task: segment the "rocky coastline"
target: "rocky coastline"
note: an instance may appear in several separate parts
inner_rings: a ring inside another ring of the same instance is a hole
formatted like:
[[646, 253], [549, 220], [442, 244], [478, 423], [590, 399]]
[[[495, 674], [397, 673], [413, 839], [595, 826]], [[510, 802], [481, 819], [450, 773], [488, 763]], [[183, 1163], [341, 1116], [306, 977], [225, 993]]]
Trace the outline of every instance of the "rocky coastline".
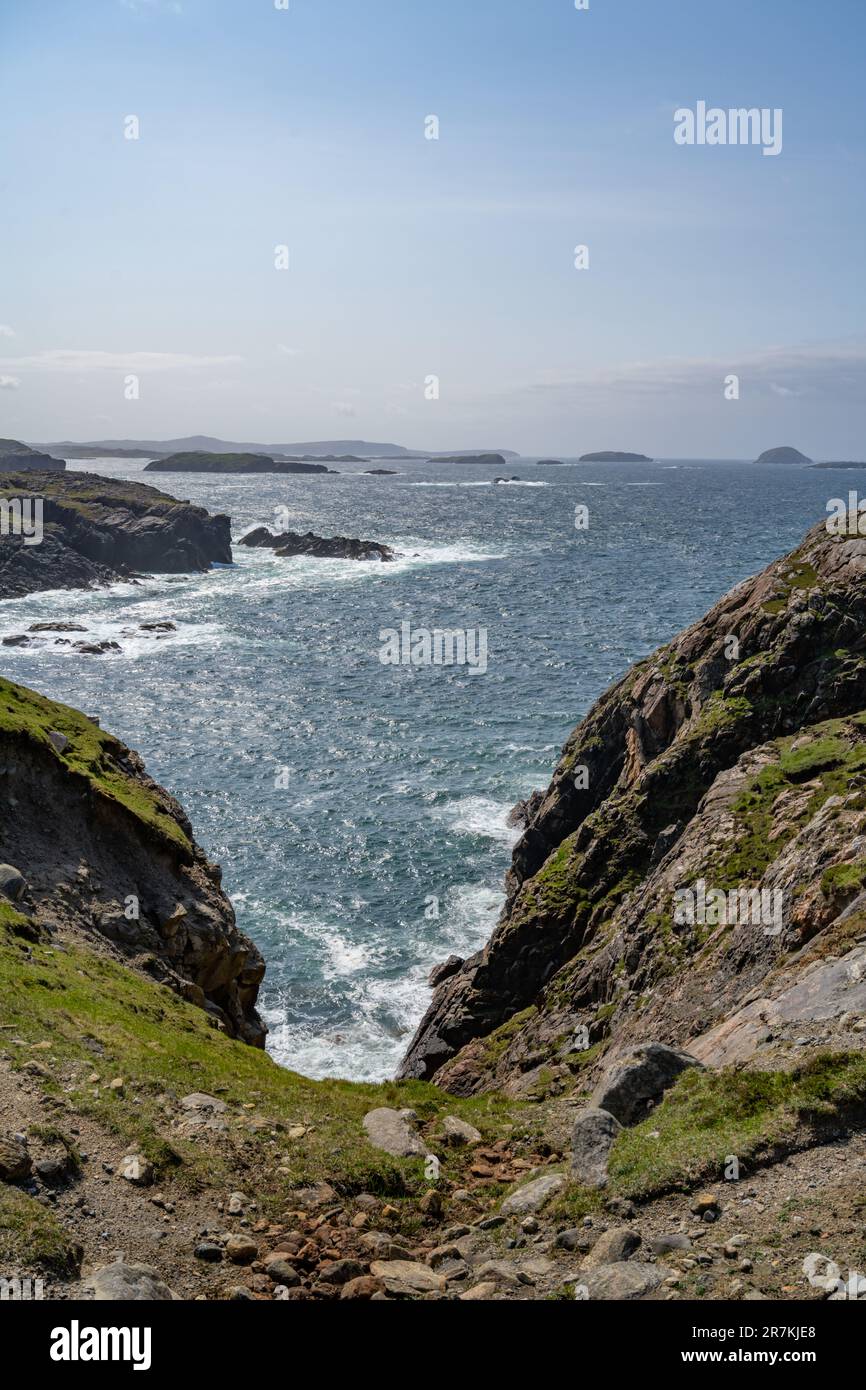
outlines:
[[[433, 1000], [395, 1083], [312, 1082], [271, 1062], [257, 1003], [265, 962], [237, 926], [217, 868], [200, 849], [181, 806], [148, 776], [139, 757], [86, 715], [5, 680], [0, 688], [0, 1233], [0, 1264], [10, 1273], [47, 1279], [50, 1298], [269, 1301], [642, 1301], [840, 1297], [837, 1270], [856, 1266], [862, 1231], [862, 1165], [866, 1157], [866, 596], [866, 540], [830, 535], [821, 524], [789, 555], [733, 589], [704, 618], [636, 666], [600, 699], [568, 740], [549, 787], [520, 802], [505, 912], [487, 947], [468, 962], [452, 956], [432, 973]], [[706, 919], [705, 903], [745, 888], [774, 907], [768, 922]], [[700, 906], [688, 916], [674, 907], [681, 893]], [[261, 527], [257, 544], [283, 542]]]
[[82, 472], [50, 473], [0, 472], [0, 500], [28, 499], [41, 507], [41, 540], [32, 544], [25, 535], [7, 531], [0, 535], [0, 599], [18, 597], [41, 590], [89, 587], [131, 578], [140, 573], [179, 573], [205, 571], [214, 563], [231, 564], [230, 519], [224, 515], [209, 515], [204, 509], [179, 500], [152, 487]]

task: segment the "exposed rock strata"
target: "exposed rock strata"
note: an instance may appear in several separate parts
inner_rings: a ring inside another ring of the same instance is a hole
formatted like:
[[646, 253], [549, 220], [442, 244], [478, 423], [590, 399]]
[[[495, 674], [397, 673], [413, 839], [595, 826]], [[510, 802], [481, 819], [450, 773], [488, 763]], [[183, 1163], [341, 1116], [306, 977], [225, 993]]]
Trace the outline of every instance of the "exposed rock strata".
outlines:
[[[789, 1035], [831, 1005], [838, 1015], [849, 996], [835, 973], [816, 968], [811, 999], [802, 983], [810, 959], [857, 945], [866, 925], [866, 844], [861, 837], [866, 765], [866, 597], [866, 539], [832, 536], [819, 524], [796, 551], [732, 590], [705, 617], [633, 669], [598, 701], [568, 740], [549, 788], [520, 809], [529, 822], [513, 853], [504, 914], [488, 945], [439, 985], [400, 1071], [403, 1076], [431, 1077], [460, 1094], [502, 1085], [517, 1094], [538, 1081], [569, 1088], [579, 1076], [595, 1081], [599, 1057], [652, 1038], [702, 1057], [727, 1054], [721, 1041], [701, 1043], [704, 1032], [720, 1029], [758, 1046], [740, 1013], [751, 997], [779, 999], [770, 1011], [787, 1018]], [[784, 894], [781, 926], [682, 924], [674, 919], [675, 893], [701, 880], [723, 891], [760, 887]]]

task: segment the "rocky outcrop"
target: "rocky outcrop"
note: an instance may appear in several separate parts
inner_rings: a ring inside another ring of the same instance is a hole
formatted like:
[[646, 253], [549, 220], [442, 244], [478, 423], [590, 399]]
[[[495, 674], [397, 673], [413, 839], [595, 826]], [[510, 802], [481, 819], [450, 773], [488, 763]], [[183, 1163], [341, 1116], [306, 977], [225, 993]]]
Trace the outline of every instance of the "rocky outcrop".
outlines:
[[47, 589], [88, 587], [127, 578], [139, 572], [173, 573], [204, 571], [214, 563], [231, 564], [230, 522], [228, 516], [216, 515], [147, 486], [80, 472], [58, 475], [0, 474], [0, 501], [29, 503], [29, 534], [0, 534], [0, 600]]
[[[529, 821], [514, 851], [503, 917], [487, 946], [439, 985], [401, 1068], [401, 1075], [431, 1078], [460, 1094], [502, 1085], [517, 1093], [537, 1076], [552, 1086], [594, 1085], [601, 1055], [610, 1066], [621, 1052], [650, 1037], [703, 1060], [737, 1043], [740, 1058], [774, 1030], [741, 1012], [754, 999], [773, 999], [772, 1016], [786, 1019], [784, 1036], [817, 1029], [822, 1016], [841, 1017], [854, 988], [821, 960], [840, 940], [849, 951], [866, 931], [866, 854], [860, 836], [866, 750], [866, 539], [830, 535], [823, 523], [791, 554], [735, 588], [701, 620], [635, 668], [598, 701], [567, 742], [551, 783], [541, 798], [529, 799]], [[734, 894], [723, 920], [705, 908], [708, 893]], [[692, 920], [681, 905], [684, 890], [692, 894]]]
[[389, 562], [396, 558], [396, 552], [387, 546], [376, 542], [342, 537], [324, 538], [309, 532], [303, 535], [289, 531], [273, 534], [265, 527], [258, 527], [241, 539], [239, 544], [249, 547], [272, 549], [278, 557], [308, 556], [315, 558]]
[[139, 756], [78, 712], [7, 681], [0, 681], [0, 836], [8, 862], [0, 887], [15, 904], [14, 920], [21, 935], [84, 938], [171, 988], [209, 1013], [214, 1023], [227, 1033], [261, 1047], [266, 1033], [254, 1007], [265, 966], [255, 945], [237, 930], [232, 906], [220, 886], [220, 871], [197, 846], [182, 808], [170, 794], [148, 777]]
[[304, 462], [298, 459], [272, 457], [264, 454], [188, 452], [182, 452], [155, 459], [146, 464], [144, 471], [237, 474], [278, 473], [329, 474], [335, 472], [323, 463]]
[[52, 473], [63, 472], [66, 468], [66, 460], [56, 458], [47, 453], [38, 451], [18, 441], [0, 438], [0, 474], [11, 473], [17, 474], [28, 471], [48, 472]]

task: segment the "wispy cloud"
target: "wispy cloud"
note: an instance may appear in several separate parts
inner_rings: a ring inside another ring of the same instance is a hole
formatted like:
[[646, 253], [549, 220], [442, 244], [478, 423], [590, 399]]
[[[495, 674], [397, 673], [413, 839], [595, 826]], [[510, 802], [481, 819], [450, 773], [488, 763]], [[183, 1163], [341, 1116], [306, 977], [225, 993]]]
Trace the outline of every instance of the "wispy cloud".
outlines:
[[143, 373], [220, 367], [241, 362], [242, 358], [237, 355], [213, 356], [163, 352], [133, 351], [126, 353], [91, 350], [53, 349], [29, 356], [1, 359], [4, 366], [43, 372], [97, 373], [105, 371]]
[[524, 391], [567, 397], [599, 398], [611, 395], [645, 397], [705, 390], [718, 391], [729, 373], [739, 376], [742, 394], [784, 397], [827, 397], [862, 400], [866, 390], [866, 342], [808, 345], [787, 348], [777, 347], [723, 358], [705, 359], [663, 359], [657, 362], [640, 362], [590, 369], [580, 374], [551, 372], [524, 386]]
[[0, 375], [0, 390], [17, 390], [20, 386], [20, 380], [15, 377], [7, 375]]
[[6, 324], [0, 324], [0, 338], [11, 338], [15, 336], [15, 333], [12, 327]]

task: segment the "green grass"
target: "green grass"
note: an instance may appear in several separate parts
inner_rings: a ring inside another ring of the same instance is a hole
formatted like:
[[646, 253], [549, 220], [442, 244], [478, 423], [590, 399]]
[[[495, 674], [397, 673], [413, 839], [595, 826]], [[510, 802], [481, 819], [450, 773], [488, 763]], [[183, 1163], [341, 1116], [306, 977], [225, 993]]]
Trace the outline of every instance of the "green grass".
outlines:
[[[815, 814], [831, 795], [850, 792], [853, 779], [866, 772], [866, 744], [859, 716], [851, 720], [830, 720], [775, 742], [776, 760], [764, 767], [747, 785], [734, 802], [733, 810], [739, 824], [735, 844], [712, 869], [714, 886], [725, 890], [756, 883], [787, 843]], [[784, 831], [770, 840], [775, 820], [774, 806], [782, 792], [813, 781], [817, 783], [811, 795], [804, 800]], [[857, 866], [838, 866], [838, 878], [856, 878]], [[836, 880], [836, 868], [828, 871], [828, 890]]]
[[831, 898], [840, 894], [860, 892], [866, 884], [866, 863], [846, 862], [831, 866], [823, 873], [821, 881], [821, 889], [825, 896]]
[[[159, 797], [124, 770], [121, 762], [125, 752], [123, 745], [75, 709], [52, 701], [28, 689], [0, 678], [0, 740], [25, 738], [38, 745], [70, 772], [85, 779], [94, 793], [122, 806], [162, 839], [169, 841], [186, 855], [192, 854], [192, 845], [180, 824], [165, 809]], [[48, 736], [51, 729], [64, 735], [70, 741], [62, 754], [57, 751]]]
[[[357, 1084], [335, 1080], [312, 1081], [276, 1065], [264, 1052], [229, 1039], [209, 1025], [206, 1014], [128, 968], [76, 946], [31, 946], [31, 960], [13, 936], [0, 930], [0, 997], [4, 998], [2, 1043], [18, 1067], [33, 1059], [32, 1045], [47, 1039], [53, 1047], [35, 1054], [49, 1075], [41, 1083], [77, 1112], [94, 1118], [117, 1136], [118, 1148], [139, 1148], [156, 1164], [161, 1181], [174, 1180], [193, 1188], [226, 1180], [240, 1181], [245, 1170], [263, 1205], [284, 1201], [293, 1186], [327, 1178], [345, 1193], [367, 1190], [396, 1195], [423, 1190], [423, 1160], [394, 1159], [369, 1145], [361, 1122], [366, 1111], [378, 1105], [416, 1109], [421, 1123], [437, 1122], [446, 1114], [461, 1115], [492, 1140], [519, 1116], [522, 1107], [492, 1094], [461, 1101], [424, 1082]], [[227, 1103], [228, 1136], [207, 1136], [203, 1142], [176, 1136], [169, 1122], [180, 1113], [175, 1102], [194, 1090], [212, 1094]], [[456, 1181], [471, 1158], [471, 1150], [441, 1149], [430, 1143], [442, 1160], [442, 1177]], [[125, 1083], [121, 1095], [110, 1091], [106, 1084], [119, 1075]], [[301, 1138], [289, 1138], [288, 1129], [302, 1124], [308, 1132]], [[87, 1080], [94, 1071], [100, 1076], [98, 1087]]]
[[602, 1195], [573, 1184], [560, 1200], [559, 1215], [577, 1218], [598, 1209], [605, 1197], [614, 1195], [642, 1201], [677, 1190], [688, 1190], [706, 1182], [722, 1182], [728, 1157], [735, 1155], [746, 1171], [773, 1149], [793, 1149], [804, 1130], [814, 1133], [827, 1123], [866, 1112], [866, 1053], [821, 1053], [795, 1071], [687, 1071], [644, 1122], [619, 1134], [612, 1150], [609, 1165], [609, 1186]]
[[80, 1265], [81, 1250], [61, 1226], [52, 1212], [37, 1201], [14, 1187], [0, 1184], [0, 1277], [11, 1275], [15, 1269], [39, 1269], [64, 1277], [76, 1274]]

